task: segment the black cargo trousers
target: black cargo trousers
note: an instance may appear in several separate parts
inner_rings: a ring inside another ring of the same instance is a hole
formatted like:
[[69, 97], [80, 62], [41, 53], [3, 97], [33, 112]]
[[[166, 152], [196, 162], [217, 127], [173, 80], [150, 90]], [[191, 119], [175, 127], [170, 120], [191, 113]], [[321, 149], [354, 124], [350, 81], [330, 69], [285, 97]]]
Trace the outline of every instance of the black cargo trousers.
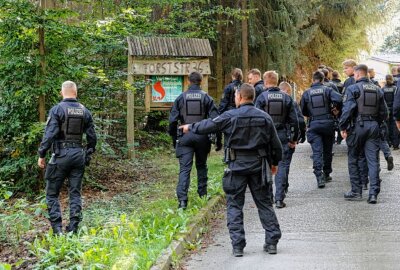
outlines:
[[83, 174], [84, 176], [85, 163], [84, 152], [83, 148], [66, 148], [60, 150], [60, 154], [56, 155], [54, 161], [51, 160], [47, 166], [45, 174], [46, 186], [46, 201], [48, 209], [49, 219], [53, 228], [62, 226], [62, 216], [59, 198], [60, 191], [65, 180], [68, 179], [69, 185], [70, 224], [73, 223], [76, 228], [78, 224], [82, 219], [82, 213], [81, 215], [82, 205], [81, 193]]

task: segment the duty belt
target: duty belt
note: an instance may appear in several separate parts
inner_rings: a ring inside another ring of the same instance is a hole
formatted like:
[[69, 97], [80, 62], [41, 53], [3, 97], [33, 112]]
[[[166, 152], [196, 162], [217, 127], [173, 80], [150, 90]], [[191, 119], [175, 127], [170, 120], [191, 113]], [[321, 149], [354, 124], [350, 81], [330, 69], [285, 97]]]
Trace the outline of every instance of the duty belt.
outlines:
[[59, 147], [60, 149], [69, 148], [83, 148], [82, 144], [81, 143], [73, 142], [61, 142], [63, 143], [59, 143]]
[[376, 116], [366, 115], [359, 115], [357, 118], [357, 120], [368, 121], [377, 121], [377, 117]]
[[332, 115], [328, 114], [324, 114], [326, 115], [313, 116], [312, 115], [311, 120], [329, 120], [333, 119]]
[[236, 156], [257, 156], [259, 155], [258, 150], [234, 150]]

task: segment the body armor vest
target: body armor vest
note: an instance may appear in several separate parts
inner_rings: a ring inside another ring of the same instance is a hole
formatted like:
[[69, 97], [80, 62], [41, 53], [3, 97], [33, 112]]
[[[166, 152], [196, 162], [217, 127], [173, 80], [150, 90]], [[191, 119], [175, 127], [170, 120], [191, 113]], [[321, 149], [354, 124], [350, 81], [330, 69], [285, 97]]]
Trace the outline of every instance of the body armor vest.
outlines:
[[71, 106], [71, 104], [66, 102], [61, 102], [59, 106], [63, 109], [65, 118], [61, 125], [61, 139], [65, 141], [69, 141], [80, 142], [82, 141], [82, 136], [84, 132], [84, 127], [85, 107], [79, 103], [74, 103], [79, 106]]
[[[256, 150], [263, 147], [269, 143], [270, 137], [268, 133], [266, 128], [267, 124], [265, 117], [260, 117], [256, 115], [249, 115], [248, 117], [244, 116], [232, 118], [232, 131], [231, 135], [228, 139], [228, 147], [238, 150]], [[251, 140], [248, 139], [251, 138]]]
[[358, 99], [357, 98], [357, 103], [358, 115], [365, 116], [378, 116], [379, 108], [379, 97], [378, 99], [379, 88], [375, 85], [372, 83], [366, 83], [364, 84], [358, 84], [357, 86], [360, 91], [360, 95]]
[[206, 94], [205, 92], [201, 91], [192, 91], [188, 91], [183, 93], [183, 98], [184, 102], [183, 103], [182, 115], [184, 124], [190, 124], [198, 122], [206, 118], [205, 98]]
[[394, 96], [397, 89], [398, 88], [394, 85], [390, 85], [392, 86], [386, 86], [383, 88], [384, 94], [384, 98], [386, 102], [388, 107], [393, 107]]
[[263, 108], [265, 112], [267, 112], [271, 117], [277, 129], [285, 127], [287, 116], [286, 98], [286, 94], [280, 91], [265, 91], [262, 93], [266, 101], [264, 108]]
[[308, 108], [310, 113], [312, 117], [327, 115], [330, 115], [330, 102], [327, 97], [326, 94], [326, 88], [322, 86], [321, 86], [317, 88], [311, 88], [309, 91], [309, 97]]

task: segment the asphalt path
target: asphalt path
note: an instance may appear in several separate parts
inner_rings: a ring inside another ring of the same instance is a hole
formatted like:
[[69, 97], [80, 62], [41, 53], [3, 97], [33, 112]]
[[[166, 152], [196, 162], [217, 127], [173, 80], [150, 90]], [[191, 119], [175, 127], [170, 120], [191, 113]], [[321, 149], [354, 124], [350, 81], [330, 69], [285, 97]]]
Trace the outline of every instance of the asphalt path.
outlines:
[[311, 150], [308, 144], [299, 145], [294, 154], [289, 179], [290, 185], [286, 200], [287, 207], [282, 209], [275, 209], [282, 231], [282, 239], [278, 243], [278, 255], [269, 255], [263, 251], [264, 233], [259, 220], [257, 210], [249, 192], [246, 193], [246, 202], [244, 210], [246, 238], [247, 244], [242, 258], [236, 258], [231, 255], [231, 245], [225, 219], [211, 232], [212, 240], [209, 245], [191, 256], [185, 263], [184, 268], [197, 270], [248, 269], [252, 270], [261, 269], [319, 269], [364, 269], [400, 269], [400, 183], [399, 179], [400, 161], [400, 151], [392, 151], [394, 158], [395, 167], [393, 171], [388, 172], [386, 162], [381, 153], [381, 176], [383, 180], [377, 205], [367, 204], [368, 193], [363, 194], [363, 200], [354, 202], [344, 200], [343, 194], [350, 189], [347, 162], [347, 149], [343, 141], [342, 145], [335, 145], [334, 150], [332, 182], [326, 184], [325, 189], [318, 189], [312, 170]]

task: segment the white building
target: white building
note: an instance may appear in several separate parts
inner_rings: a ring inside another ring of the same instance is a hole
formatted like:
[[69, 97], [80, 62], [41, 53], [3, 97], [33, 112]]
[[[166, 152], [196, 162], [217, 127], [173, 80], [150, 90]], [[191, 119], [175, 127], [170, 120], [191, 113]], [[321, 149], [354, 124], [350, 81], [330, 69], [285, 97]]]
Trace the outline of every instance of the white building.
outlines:
[[375, 80], [380, 81], [385, 80], [385, 76], [388, 74], [391, 74], [391, 68], [394, 66], [400, 66], [400, 54], [378, 54], [380, 55], [376, 55], [372, 56], [366, 60], [362, 61], [362, 63], [367, 65], [370, 68], [374, 68], [376, 73]]

